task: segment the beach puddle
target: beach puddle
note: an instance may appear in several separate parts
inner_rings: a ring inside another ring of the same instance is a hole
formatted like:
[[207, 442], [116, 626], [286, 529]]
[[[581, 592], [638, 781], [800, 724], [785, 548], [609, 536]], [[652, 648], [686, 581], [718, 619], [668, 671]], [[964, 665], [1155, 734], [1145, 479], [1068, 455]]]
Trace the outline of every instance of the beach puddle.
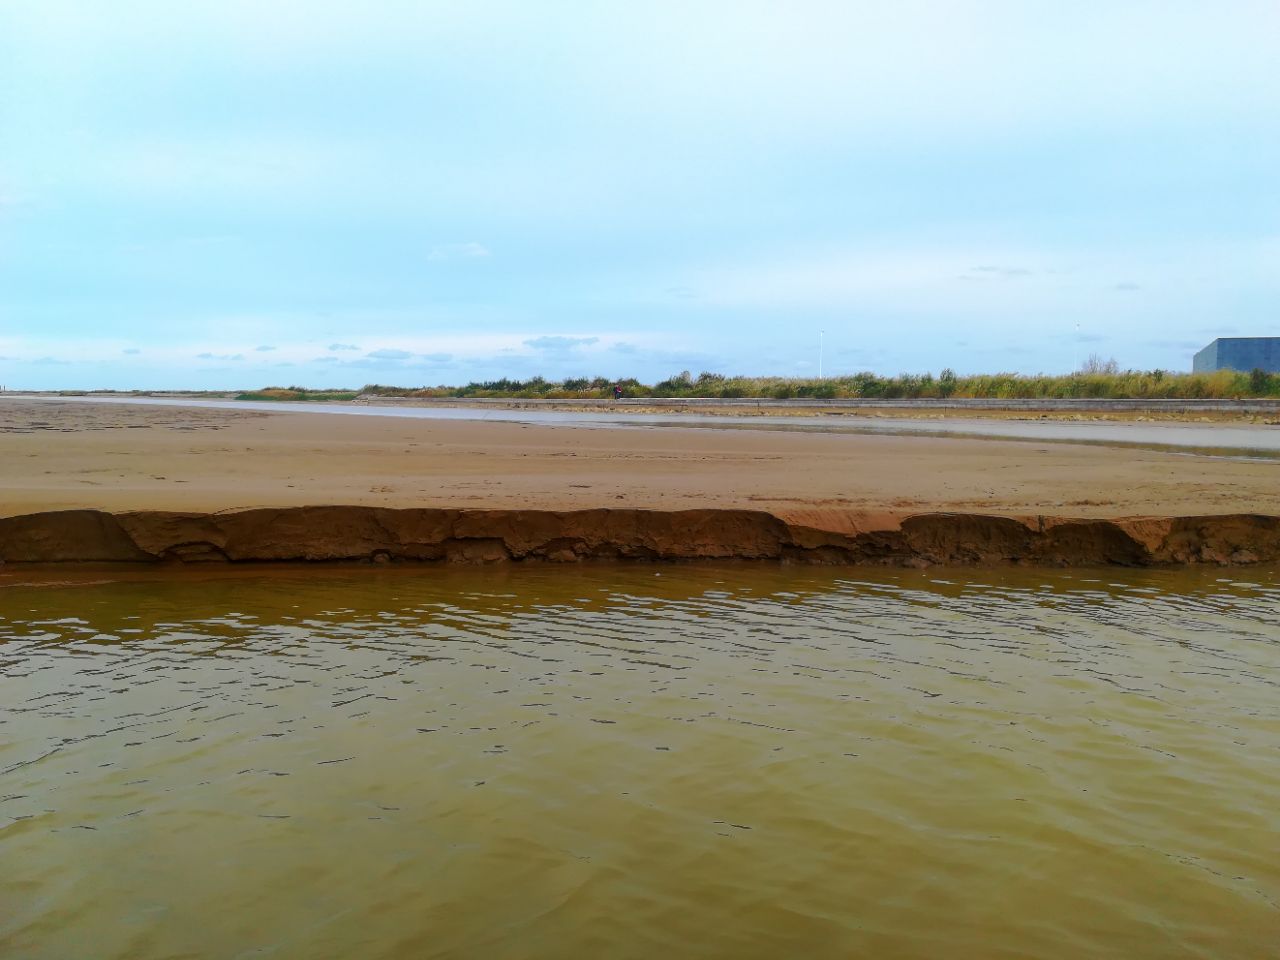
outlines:
[[270, 957], [275, 958], [567, 957], [1262, 958], [1280, 942], [1280, 576], [1274, 571], [838, 571], [737, 565], [583, 565], [571, 569], [539, 567], [0, 572], [0, 956], [30, 958]]

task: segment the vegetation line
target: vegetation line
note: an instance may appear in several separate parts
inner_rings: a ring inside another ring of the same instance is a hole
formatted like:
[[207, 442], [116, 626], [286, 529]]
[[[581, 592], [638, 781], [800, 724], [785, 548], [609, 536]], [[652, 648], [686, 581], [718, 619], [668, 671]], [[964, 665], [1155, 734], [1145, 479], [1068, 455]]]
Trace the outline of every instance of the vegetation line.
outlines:
[[380, 396], [430, 398], [610, 399], [617, 385], [626, 398], [877, 399], [1231, 399], [1280, 397], [1280, 375], [1257, 370], [1247, 373], [1226, 370], [1200, 374], [1162, 371], [1119, 371], [1110, 364], [1094, 364], [1069, 375], [1026, 375], [1011, 373], [959, 376], [947, 368], [936, 376], [928, 373], [886, 377], [867, 372], [817, 379], [729, 376], [704, 372], [695, 377], [686, 371], [651, 385], [630, 377], [618, 380], [603, 377], [548, 380], [539, 376], [527, 380], [501, 379], [457, 386], [405, 387], [369, 384], [359, 391], [314, 390], [298, 386], [271, 387], [237, 396], [243, 400], [350, 400], [360, 394]]

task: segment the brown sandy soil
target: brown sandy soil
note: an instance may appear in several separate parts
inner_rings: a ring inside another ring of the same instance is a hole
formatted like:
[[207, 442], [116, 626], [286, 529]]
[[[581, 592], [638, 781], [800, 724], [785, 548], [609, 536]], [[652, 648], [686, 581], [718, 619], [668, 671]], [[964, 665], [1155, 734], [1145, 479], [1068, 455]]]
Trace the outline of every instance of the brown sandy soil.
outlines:
[[59, 509], [223, 511], [259, 507], [340, 504], [380, 506], [567, 510], [597, 508], [765, 510], [784, 519], [831, 529], [864, 528], [876, 519], [931, 512], [1098, 518], [1252, 513], [1280, 516], [1280, 465], [1109, 447], [987, 440], [665, 428], [594, 428], [75, 403], [0, 401], [0, 516]]

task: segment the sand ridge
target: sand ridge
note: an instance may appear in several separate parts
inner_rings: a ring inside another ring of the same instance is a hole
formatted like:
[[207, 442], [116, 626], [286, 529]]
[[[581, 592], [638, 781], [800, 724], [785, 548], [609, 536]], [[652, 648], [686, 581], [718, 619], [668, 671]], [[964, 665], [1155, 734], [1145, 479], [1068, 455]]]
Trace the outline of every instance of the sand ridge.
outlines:
[[[0, 400], [0, 516], [14, 517], [56, 511], [94, 511], [114, 515], [148, 512], [209, 515], [267, 509], [341, 506], [401, 510], [566, 512], [597, 511], [742, 511], [772, 517], [789, 529], [850, 537], [900, 529], [909, 517], [952, 514], [1011, 519], [1039, 537], [1048, 523], [1211, 517], [1280, 516], [1280, 464], [1111, 447], [955, 438], [850, 435], [697, 428], [592, 428], [272, 412]], [[1263, 556], [1252, 545], [1241, 543], [1213, 558]]]

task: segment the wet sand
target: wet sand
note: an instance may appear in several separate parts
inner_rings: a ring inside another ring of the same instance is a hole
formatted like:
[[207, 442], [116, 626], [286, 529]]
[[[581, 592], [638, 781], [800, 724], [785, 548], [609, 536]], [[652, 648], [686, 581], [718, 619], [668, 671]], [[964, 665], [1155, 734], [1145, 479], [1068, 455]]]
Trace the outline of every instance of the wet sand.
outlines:
[[1116, 447], [978, 439], [661, 427], [580, 428], [483, 421], [436, 420], [114, 404], [0, 400], [0, 517], [66, 510], [161, 511], [207, 514], [268, 508], [346, 505], [401, 509], [540, 511], [758, 511], [803, 528], [847, 534], [896, 528], [903, 519], [929, 513], [1012, 517], [1044, 530], [1045, 521], [1247, 515], [1280, 516], [1280, 463]]
[[[232, 410], [278, 413], [300, 412], [340, 416], [505, 422], [542, 426], [569, 426], [582, 428], [653, 427], [772, 430], [796, 432], [907, 435], [1101, 444], [1194, 452], [1211, 455], [1280, 458], [1280, 423], [1254, 416], [1216, 414], [1194, 418], [1089, 412], [1062, 413], [1001, 410], [855, 409], [781, 408], [778, 402], [752, 410], [738, 407], [656, 409], [627, 400], [616, 404], [572, 405], [556, 401], [395, 402], [381, 398], [351, 402], [244, 401], [228, 398], [83, 396], [57, 399], [64, 404], [178, 407], [201, 411]], [[13, 398], [17, 402], [41, 402], [50, 398]]]

